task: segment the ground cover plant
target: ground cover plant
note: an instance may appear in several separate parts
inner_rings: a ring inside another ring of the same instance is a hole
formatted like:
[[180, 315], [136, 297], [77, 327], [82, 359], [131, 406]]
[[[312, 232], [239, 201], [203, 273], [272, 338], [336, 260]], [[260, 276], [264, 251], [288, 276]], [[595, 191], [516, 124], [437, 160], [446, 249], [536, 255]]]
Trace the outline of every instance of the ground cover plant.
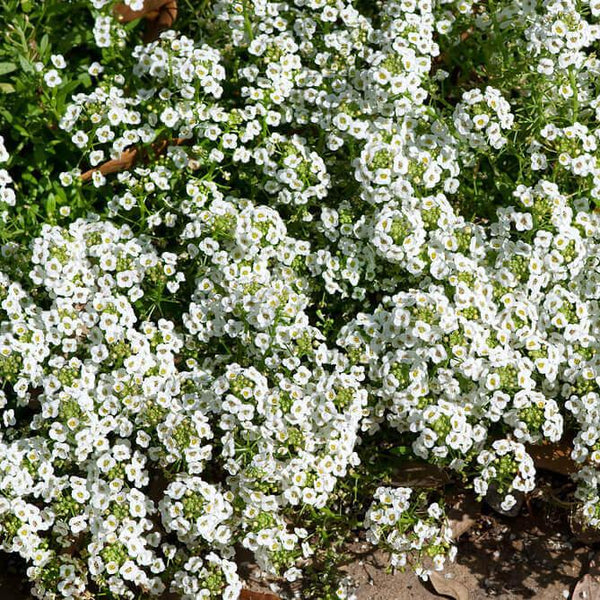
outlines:
[[[599, 110], [598, 1], [524, 1], [218, 0], [167, 2], [92, 0], [0, 0], [0, 405], [0, 548], [23, 558], [37, 598], [237, 598], [241, 595], [240, 557], [250, 555], [264, 573], [296, 585], [303, 598], [350, 598], [352, 583], [335, 577], [344, 541], [363, 531], [368, 541], [389, 552], [391, 567], [411, 567], [424, 577], [456, 555], [444, 501], [450, 486], [459, 485], [481, 499], [496, 496], [499, 510], [508, 513], [536, 488], [536, 452], [551, 445], [567, 450], [582, 516], [590, 528], [600, 527], [600, 216]], [[415, 460], [437, 466], [451, 485], [420, 487], [393, 483], [405, 464]]]

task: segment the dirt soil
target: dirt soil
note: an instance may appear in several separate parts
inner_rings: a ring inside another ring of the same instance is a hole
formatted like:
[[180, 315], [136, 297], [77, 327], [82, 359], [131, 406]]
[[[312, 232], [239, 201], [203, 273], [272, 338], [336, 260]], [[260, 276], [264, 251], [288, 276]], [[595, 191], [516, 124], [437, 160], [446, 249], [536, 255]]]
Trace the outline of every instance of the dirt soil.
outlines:
[[[532, 507], [532, 515], [525, 507], [520, 516], [512, 518], [505, 517], [489, 512], [478, 517], [475, 526], [459, 539], [457, 562], [446, 569], [444, 575], [449, 582], [458, 582], [468, 600], [487, 600], [491, 598], [499, 600], [564, 600], [571, 597], [579, 579], [586, 573], [590, 559], [596, 554], [593, 548], [578, 541], [570, 531], [566, 511], [549, 511], [542, 505]], [[423, 583], [412, 573], [387, 574], [385, 570], [385, 554], [377, 552], [348, 565], [347, 571], [358, 584], [357, 600], [433, 600], [451, 596], [441, 596], [435, 593], [431, 583]]]
[[[560, 600], [571, 599], [577, 583], [589, 569], [589, 563], [600, 548], [600, 539], [595, 543], [582, 543], [581, 536], [572, 534], [568, 510], [555, 508], [545, 502], [533, 502], [529, 507], [524, 506], [519, 517], [503, 517], [484, 506], [470, 529], [459, 538], [457, 562], [446, 569], [444, 575], [449, 583], [457, 582], [462, 593], [454, 600], [530, 600]], [[358, 542], [352, 545], [356, 559], [343, 567], [344, 571], [353, 578], [357, 586], [357, 600], [438, 600], [452, 596], [439, 596], [430, 583], [423, 583], [411, 572], [391, 574], [386, 571], [386, 555], [381, 551], [371, 552], [366, 544]], [[0, 553], [0, 600], [31, 600], [24, 578], [24, 568], [11, 557]], [[600, 600], [600, 593], [597, 598], [590, 597], [585, 600]]]
[[[411, 572], [391, 574], [386, 568], [387, 555], [380, 551], [373, 552], [366, 543], [356, 542], [348, 548], [356, 558], [341, 568], [357, 585], [356, 600], [439, 600], [443, 598], [458, 600], [600, 600], [600, 536], [590, 537], [571, 525], [571, 512], [567, 502], [550, 503], [548, 496], [541, 492], [538, 497], [524, 504], [518, 516], [512, 517], [503, 516], [493, 511], [489, 506], [472, 503], [469, 512], [471, 516], [463, 521], [458, 544], [457, 562], [448, 566], [443, 575], [445, 583], [455, 591], [446, 595], [437, 594], [431, 582], [424, 583]], [[588, 571], [594, 577], [594, 585], [588, 591], [574, 595], [577, 584]], [[296, 597], [302, 599], [301, 591]]]

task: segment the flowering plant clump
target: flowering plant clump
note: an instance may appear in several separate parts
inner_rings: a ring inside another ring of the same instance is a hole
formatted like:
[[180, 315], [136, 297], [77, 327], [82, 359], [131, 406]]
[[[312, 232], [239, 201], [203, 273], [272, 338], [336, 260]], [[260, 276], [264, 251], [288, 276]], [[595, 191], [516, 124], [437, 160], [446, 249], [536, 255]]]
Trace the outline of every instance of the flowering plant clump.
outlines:
[[[366, 515], [364, 526], [368, 527], [367, 540], [389, 550], [391, 555], [391, 565], [396, 566], [405, 566], [409, 553], [413, 558], [423, 552], [432, 557], [434, 566], [443, 567], [448, 553], [453, 559], [457, 547], [451, 547], [452, 535], [450, 527], [446, 524], [436, 523], [444, 513], [436, 502], [423, 507], [425, 496], [411, 502], [412, 489], [400, 487], [396, 488], [379, 487], [374, 495], [374, 501]], [[416, 510], [426, 508], [424, 518], [419, 518]], [[416, 514], [407, 516], [406, 510], [413, 510]], [[422, 571], [420, 566], [416, 572]]]
[[[393, 484], [407, 460], [432, 463], [481, 499], [499, 493], [501, 510], [509, 511], [536, 486], [535, 448], [566, 443], [574, 467], [575, 496], [590, 527], [600, 527], [600, 128], [600, 64], [593, 49], [600, 38], [599, 2], [569, 0], [474, 2], [447, 0], [219, 0], [180, 4], [174, 26], [144, 44], [140, 19], [126, 21], [114, 0], [0, 0], [0, 127], [0, 546], [23, 559], [36, 598], [160, 598], [237, 599], [244, 585], [238, 567], [248, 554], [264, 574], [302, 587], [303, 598], [351, 598], [353, 584], [318, 573], [340, 557], [344, 541], [359, 534], [390, 553], [392, 567], [411, 566], [424, 578], [456, 556], [442, 489]], [[144, 11], [143, 0], [125, 0], [126, 11]]]

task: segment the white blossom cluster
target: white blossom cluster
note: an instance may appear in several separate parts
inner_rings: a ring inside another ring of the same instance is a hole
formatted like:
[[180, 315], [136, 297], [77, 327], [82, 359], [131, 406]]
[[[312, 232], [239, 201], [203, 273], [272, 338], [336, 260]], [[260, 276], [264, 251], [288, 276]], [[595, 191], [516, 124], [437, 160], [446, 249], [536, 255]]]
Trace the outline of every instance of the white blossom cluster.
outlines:
[[[5, 222], [8, 218], [8, 212], [7, 208], [15, 205], [16, 199], [15, 193], [13, 187], [12, 188], [13, 181], [7, 170], [3, 167], [0, 171], [0, 217]], [[0, 135], [0, 163], [5, 163], [10, 158], [5, 146], [3, 136]]]
[[[104, 81], [91, 94], [76, 94], [61, 120], [60, 127], [71, 133], [71, 141], [85, 153], [89, 153], [89, 164], [94, 167], [110, 158], [115, 159], [134, 144], [154, 142], [159, 127], [172, 130], [172, 137], [191, 139], [193, 130], [208, 118], [207, 105], [200, 101], [205, 97], [218, 99], [222, 92], [221, 83], [225, 76], [224, 68], [219, 64], [220, 53], [206, 45], [196, 48], [192, 40], [171, 32], [163, 35], [162, 40], [145, 46], [137, 46], [132, 55], [137, 60], [132, 73], [139, 83], [135, 94], [128, 96], [121, 86], [125, 84], [124, 75], [117, 75]], [[141, 192], [150, 192], [156, 189], [168, 189], [168, 179], [160, 172], [156, 177], [149, 176], [142, 186]], [[93, 173], [93, 184], [98, 187], [104, 184], [106, 179], [99, 170]], [[221, 133], [219, 129], [207, 132], [203, 127], [204, 134], [213, 140]], [[127, 208], [129, 200], [129, 195], [119, 199], [121, 206]], [[186, 156], [183, 163], [174, 162], [178, 169], [187, 163]], [[65, 173], [67, 183], [71, 174]], [[145, 87], [151, 83], [155, 87]]]
[[[359, 453], [376, 458], [385, 444], [407, 447], [414, 457], [460, 473], [478, 496], [499, 492], [502, 510], [512, 510], [518, 494], [534, 490], [536, 473], [530, 446], [568, 441], [579, 471], [577, 495], [592, 526], [600, 524], [600, 215], [594, 207], [600, 188], [598, 61], [591, 50], [598, 39], [597, 4], [569, 0], [480, 2], [396, 0], [369, 3], [344, 0], [219, 0], [196, 34], [167, 31], [156, 41], [127, 51], [113, 41], [130, 35], [115, 21], [112, 2], [94, 2], [96, 43], [107, 54], [121, 51], [125, 67], [89, 67], [98, 79], [92, 92], [73, 95], [59, 124], [93, 173], [91, 186], [80, 182], [81, 165], [67, 165], [59, 180], [71, 193], [93, 198], [94, 211], [59, 225], [44, 225], [29, 244], [3, 246], [0, 261], [0, 491], [0, 538], [3, 548], [26, 558], [37, 598], [82, 597], [91, 589], [126, 598], [172, 591], [184, 598], [237, 598], [242, 585], [236, 569], [240, 549], [251, 552], [262, 571], [296, 581], [318, 545], [308, 517], [340, 510], [348, 481], [366, 471]], [[442, 504], [414, 490], [370, 482], [364, 523], [369, 541], [390, 551], [394, 567], [412, 563], [423, 577], [455, 555]], [[445, 72], [454, 54], [482, 42], [498, 45], [486, 70]], [[99, 166], [136, 149], [137, 160], [116, 174], [102, 173]], [[10, 176], [2, 169], [4, 204], [14, 206]], [[9, 158], [0, 137], [0, 162]], [[485, 215], [468, 210], [472, 200]]]
[[488, 86], [483, 91], [476, 88], [463, 93], [462, 100], [455, 108], [454, 117], [454, 124], [459, 137], [475, 149], [482, 149], [488, 147], [498, 151], [507, 143], [507, 139], [503, 134], [503, 130], [510, 130], [514, 122], [514, 116], [511, 112], [510, 104], [503, 98], [498, 89]]
[[[89, 0], [95, 18], [93, 30], [94, 39], [95, 43], [98, 48], [109, 48], [114, 45], [121, 49], [125, 47], [128, 34], [127, 30], [124, 28], [114, 10], [117, 3], [113, 0]], [[144, 7], [144, 0], [123, 0], [122, 4], [132, 11], [141, 11]]]
[[[409, 559], [424, 553], [430, 556], [435, 570], [442, 570], [448, 554], [452, 560], [456, 553], [456, 547], [451, 547], [452, 541], [451, 529], [444, 517], [443, 509], [437, 502], [425, 504], [423, 496], [411, 501], [414, 492], [410, 488], [400, 487], [379, 487], [374, 494], [374, 500], [366, 514], [365, 523], [367, 530], [367, 540], [388, 550], [391, 555], [391, 564], [395, 567], [404, 567]], [[416, 572], [424, 578], [428, 573], [421, 567], [417, 567]], [[423, 513], [407, 519], [409, 513], [417, 510]]]
[[516, 502], [515, 497], [509, 493], [515, 490], [525, 493], [533, 491], [535, 484], [535, 470], [532, 459], [525, 451], [524, 445], [510, 440], [498, 440], [493, 442], [491, 450], [484, 450], [478, 456], [477, 461], [481, 468], [480, 475], [474, 479], [474, 489], [483, 496], [487, 493], [490, 480], [495, 482], [505, 494], [501, 509], [509, 511]]

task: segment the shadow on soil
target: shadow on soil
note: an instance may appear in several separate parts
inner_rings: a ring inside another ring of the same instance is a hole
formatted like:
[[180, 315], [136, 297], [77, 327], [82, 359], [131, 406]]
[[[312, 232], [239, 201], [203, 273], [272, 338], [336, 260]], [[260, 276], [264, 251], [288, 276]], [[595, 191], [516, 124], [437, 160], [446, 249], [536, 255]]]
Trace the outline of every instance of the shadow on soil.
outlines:
[[570, 598], [578, 579], [586, 572], [590, 557], [599, 548], [599, 544], [585, 545], [573, 534], [569, 525], [569, 512], [564, 508], [559, 508], [542, 501], [534, 501], [516, 517], [504, 517], [484, 508], [475, 527], [462, 537], [459, 543], [457, 562], [474, 580], [468, 587], [475, 599], [484, 598], [555, 600], [568, 590]]

